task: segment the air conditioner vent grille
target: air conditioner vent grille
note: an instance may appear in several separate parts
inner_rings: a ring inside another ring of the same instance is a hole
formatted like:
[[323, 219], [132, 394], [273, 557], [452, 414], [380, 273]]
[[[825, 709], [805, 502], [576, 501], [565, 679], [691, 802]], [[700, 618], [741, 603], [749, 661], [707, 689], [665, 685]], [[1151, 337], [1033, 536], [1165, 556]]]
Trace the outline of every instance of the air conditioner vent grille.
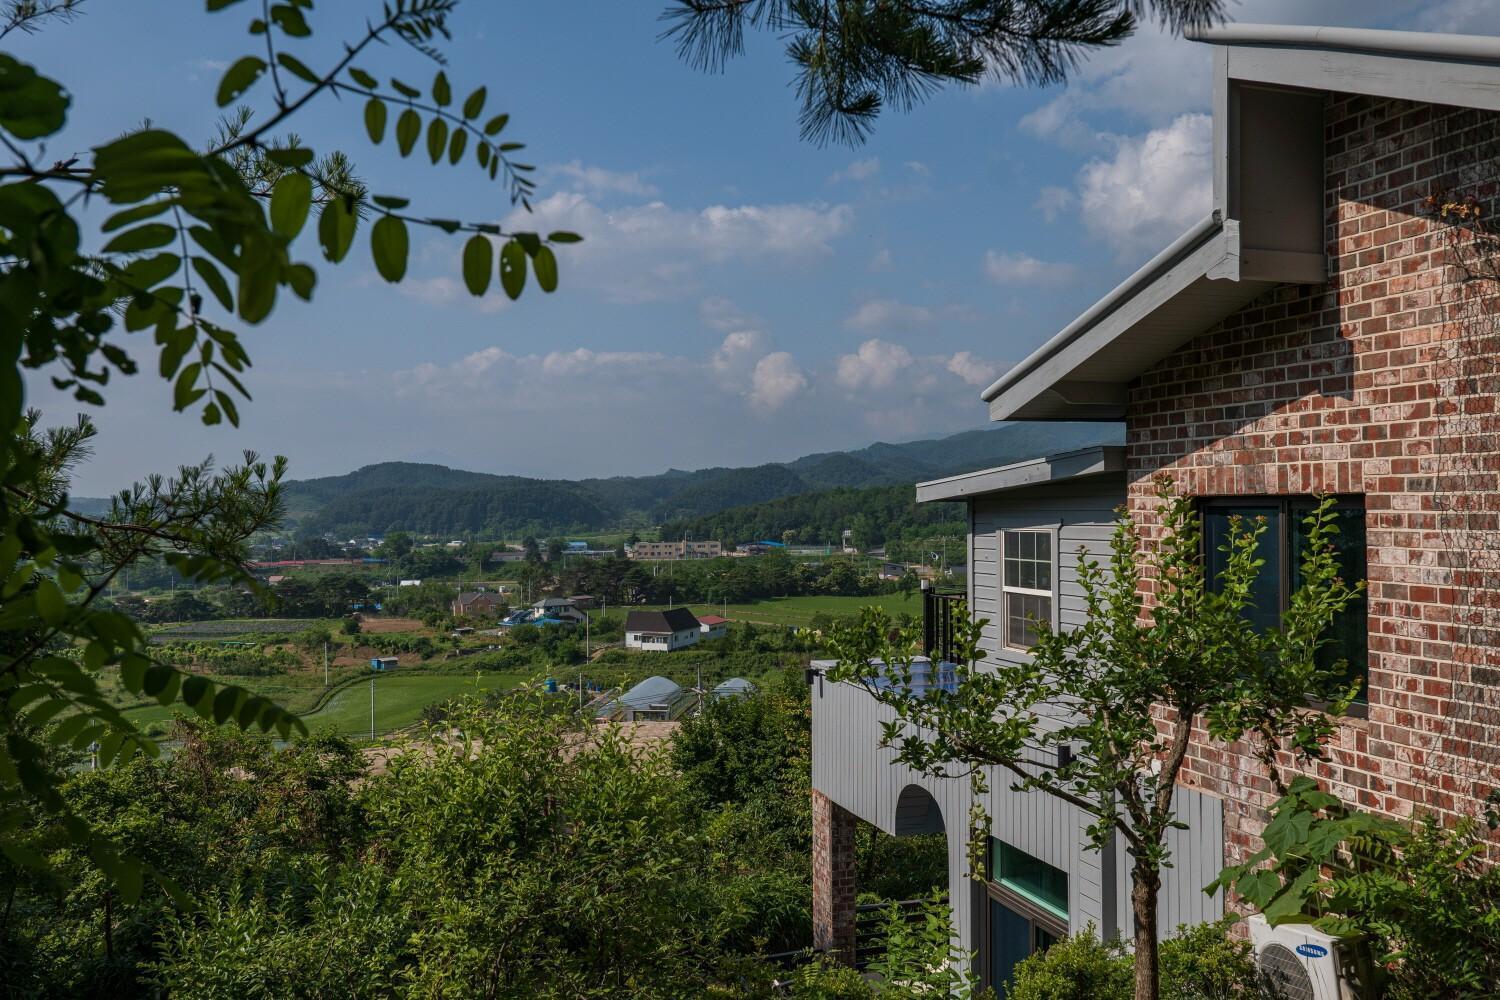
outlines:
[[1289, 948], [1277, 943], [1268, 943], [1259, 950], [1257, 958], [1261, 970], [1285, 1000], [1317, 1000], [1312, 979], [1301, 960]]

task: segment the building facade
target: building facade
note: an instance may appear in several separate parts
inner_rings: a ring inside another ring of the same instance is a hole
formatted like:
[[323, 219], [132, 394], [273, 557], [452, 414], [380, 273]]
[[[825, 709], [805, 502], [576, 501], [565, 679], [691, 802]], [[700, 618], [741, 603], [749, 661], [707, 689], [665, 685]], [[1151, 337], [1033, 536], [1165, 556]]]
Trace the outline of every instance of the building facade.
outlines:
[[663, 611], [631, 611], [627, 616], [624, 628], [624, 639], [626, 648], [648, 651], [670, 652], [696, 644], [704, 635], [699, 619], [686, 608], [677, 608]]
[[718, 541], [672, 541], [638, 542], [628, 547], [628, 555], [630, 559], [640, 561], [673, 561], [678, 560], [716, 558], [723, 555], [722, 543]]
[[[994, 419], [1123, 421], [1120, 491], [1147, 540], [1160, 530], [1152, 482], [1163, 474], [1200, 503], [1207, 533], [1236, 512], [1267, 516], [1277, 547], [1257, 613], [1274, 625], [1295, 564], [1297, 515], [1316, 494], [1337, 497], [1346, 573], [1368, 581], [1368, 596], [1338, 641], [1365, 676], [1365, 702], [1345, 720], [1316, 779], [1348, 802], [1392, 817], [1477, 815], [1500, 782], [1500, 378], [1500, 244], [1488, 233], [1500, 172], [1500, 39], [1244, 25], [1204, 33], [1215, 52], [1213, 212], [983, 393]], [[864, 747], [859, 702], [822, 717], [814, 690], [815, 912], [820, 942], [842, 948], [847, 882], [841, 839], [854, 815], [896, 832], [907, 789], [918, 786]], [[1181, 852], [1198, 885], [1257, 850], [1275, 793], [1246, 747], [1213, 745], [1200, 731], [1184, 768]], [[1023, 624], [1007, 605], [1047, 611], [1061, 628], [1069, 624], [1065, 566], [1039, 587], [1039, 542], [1015, 539], [1016, 560], [1005, 556], [1012, 514], [1044, 524], [1056, 497], [1023, 497], [1035, 510], [1005, 513], [977, 491], [972, 495], [969, 588], [975, 613], [990, 619], [985, 648], [1003, 656]], [[1061, 876], [1066, 905], [1026, 916], [1033, 932], [1073, 929], [1089, 905], [1074, 886], [1121, 884], [1120, 858], [1071, 856], [1077, 820], [1050, 802], [1001, 802], [991, 809], [998, 830], [1014, 816], [1035, 816], [1035, 851], [1022, 836], [998, 853], [1026, 852]], [[956, 935], [991, 965], [1009, 945], [976, 915], [974, 900], [954, 881]], [[965, 807], [960, 790], [925, 788], [949, 822]], [[1106, 901], [1095, 924], [1104, 935], [1128, 931], [1128, 919], [1109, 921]], [[1169, 889], [1192, 920], [1215, 912]], [[1027, 580], [995, 573], [997, 553], [1002, 565], [1032, 566]], [[852, 791], [860, 781], [883, 784], [882, 791]]]

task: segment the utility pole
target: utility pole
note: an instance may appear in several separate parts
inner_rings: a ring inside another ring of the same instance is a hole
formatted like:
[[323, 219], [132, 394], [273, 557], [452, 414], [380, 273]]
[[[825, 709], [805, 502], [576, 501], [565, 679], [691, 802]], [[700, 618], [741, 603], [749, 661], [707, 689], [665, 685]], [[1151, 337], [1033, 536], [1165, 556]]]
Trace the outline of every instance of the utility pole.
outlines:
[[323, 655], [325, 670], [325, 687], [329, 686], [329, 669], [328, 642], [323, 642]]
[[375, 678], [372, 676], [370, 684], [370, 699], [371, 721], [370, 737], [372, 742], [375, 740], [375, 720], [376, 716], [375, 699]]

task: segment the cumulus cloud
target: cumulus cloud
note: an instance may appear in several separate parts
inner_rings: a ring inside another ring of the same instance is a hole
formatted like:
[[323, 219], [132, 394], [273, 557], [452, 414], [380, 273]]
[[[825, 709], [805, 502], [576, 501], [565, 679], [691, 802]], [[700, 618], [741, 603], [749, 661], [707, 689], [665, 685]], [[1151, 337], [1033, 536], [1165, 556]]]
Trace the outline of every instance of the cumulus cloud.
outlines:
[[518, 211], [505, 220], [508, 228], [548, 231], [559, 229], [582, 233], [585, 242], [568, 247], [559, 259], [573, 283], [597, 289], [614, 302], [641, 302], [677, 297], [696, 288], [695, 275], [704, 265], [752, 260], [805, 261], [832, 253], [832, 241], [847, 231], [854, 214], [848, 206], [817, 202], [735, 206], [715, 205], [697, 210], [675, 208], [660, 200], [607, 209], [583, 193], [560, 191], [534, 204], [532, 212]]
[[1054, 285], [1068, 281], [1075, 273], [1074, 265], [1063, 262], [1047, 262], [1023, 253], [998, 252], [989, 249], [984, 256], [984, 271], [993, 283], [1005, 285]]
[[551, 186], [566, 187], [595, 196], [614, 194], [641, 197], [652, 197], [658, 193], [658, 188], [644, 180], [640, 172], [619, 172], [592, 165], [586, 165], [576, 159], [567, 163], [554, 165], [546, 169], [544, 178]]
[[999, 374], [999, 366], [991, 362], [985, 361], [975, 356], [970, 351], [960, 351], [949, 358], [946, 364], [946, 370], [972, 386], [986, 386], [992, 383]]
[[1146, 249], [1157, 249], [1204, 216], [1212, 205], [1212, 126], [1208, 114], [1184, 114], [1166, 126], [1121, 142], [1112, 158], [1091, 160], [1078, 174], [1079, 215], [1088, 231], [1109, 243], [1120, 256], [1132, 256]]
[[703, 299], [699, 304], [699, 316], [705, 325], [718, 331], [728, 331], [757, 326], [759, 320], [740, 309], [736, 303], [727, 297], [714, 296]]
[[764, 350], [767, 337], [758, 330], [742, 330], [728, 333], [709, 361], [711, 368], [720, 373], [732, 373], [743, 369], [750, 358]]
[[764, 356], [757, 363], [750, 378], [750, 389], [744, 394], [752, 406], [763, 412], [779, 409], [806, 387], [809, 382], [789, 352], [779, 351]]
[[852, 330], [867, 331], [919, 328], [931, 325], [936, 320], [934, 310], [928, 307], [909, 304], [887, 299], [875, 299], [864, 302], [845, 318], [844, 325]]
[[858, 182], [867, 180], [875, 176], [880, 172], [881, 164], [878, 157], [871, 157], [853, 161], [846, 167], [830, 175], [828, 179], [830, 183], [837, 183], [843, 181], [851, 181]]
[[1074, 204], [1076, 198], [1071, 190], [1058, 186], [1045, 186], [1039, 193], [1034, 205], [1043, 215], [1046, 221], [1050, 223], [1055, 221], [1064, 211]]
[[550, 352], [541, 358], [540, 367], [542, 372], [549, 375], [572, 375], [604, 368], [627, 368], [658, 364], [668, 359], [665, 355], [655, 352], [596, 352], [586, 348], [580, 347], [570, 351], [562, 352], [558, 351]]
[[892, 384], [903, 370], [912, 365], [913, 357], [905, 347], [876, 338], [872, 338], [862, 343], [855, 353], [843, 355], [837, 359], [835, 379], [839, 385], [849, 390], [878, 389]]
[[428, 305], [443, 307], [462, 306], [477, 309], [480, 313], [491, 314], [499, 312], [511, 306], [513, 301], [499, 292], [492, 291], [481, 297], [474, 297], [458, 279], [440, 275], [428, 278], [409, 277], [393, 287], [399, 294], [422, 302]]

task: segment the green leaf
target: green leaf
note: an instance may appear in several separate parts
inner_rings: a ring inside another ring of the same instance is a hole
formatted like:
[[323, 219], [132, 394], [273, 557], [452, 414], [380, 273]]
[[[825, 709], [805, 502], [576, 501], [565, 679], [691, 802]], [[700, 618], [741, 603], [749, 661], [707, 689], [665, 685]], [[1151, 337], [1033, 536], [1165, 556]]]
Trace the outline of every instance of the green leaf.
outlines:
[[503, 290], [510, 299], [515, 300], [521, 295], [525, 283], [527, 254], [520, 243], [512, 239], [502, 247], [499, 262], [499, 275]]
[[404, 157], [410, 154], [421, 132], [421, 120], [416, 111], [408, 108], [398, 117], [395, 132], [400, 155]]
[[408, 198], [398, 196], [382, 195], [375, 195], [371, 197], [373, 203], [381, 207], [393, 210], [399, 210], [407, 207], [410, 203]]
[[288, 266], [284, 272], [284, 278], [295, 294], [305, 302], [311, 299], [316, 282], [316, 272], [306, 264], [299, 263]]
[[295, 76], [307, 83], [316, 84], [320, 82], [320, 77], [302, 62], [289, 54], [280, 51], [277, 55], [277, 62]]
[[252, 86], [267, 68], [265, 61], [253, 56], [244, 56], [235, 62], [225, 73], [220, 82], [216, 98], [218, 106], [223, 107], [232, 102]]
[[427, 147], [430, 158], [433, 164], [437, 164], [443, 156], [447, 145], [448, 127], [445, 121], [439, 118], [435, 118], [430, 121], [427, 133]]
[[533, 270], [540, 288], [547, 293], [555, 291], [558, 281], [558, 271], [556, 259], [550, 248], [543, 246], [538, 249], [532, 260]]
[[463, 118], [468, 119], [476, 118], [482, 111], [487, 95], [487, 88], [482, 86], [477, 89], [465, 100], [462, 110]]
[[449, 144], [448, 156], [450, 164], [455, 165], [460, 161], [466, 149], [468, 133], [462, 129], [454, 129]]
[[548, 234], [546, 238], [548, 242], [562, 244], [568, 244], [582, 242], [582, 237], [575, 233], [564, 231], [555, 231]]
[[37, 581], [35, 593], [35, 603], [38, 614], [47, 625], [57, 626], [66, 619], [68, 608], [66, 600], [61, 590], [51, 578], [41, 577]]
[[420, 97], [422, 93], [418, 89], [406, 84], [398, 79], [392, 78], [391, 84], [393, 88], [406, 97], [414, 99]]
[[379, 144], [382, 140], [387, 119], [387, 110], [385, 104], [377, 98], [370, 98], [366, 104], [364, 112], [364, 116], [367, 133], [372, 143]]
[[488, 290], [491, 272], [493, 249], [490, 239], [483, 235], [475, 235], [466, 243], [463, 253], [462, 269], [466, 286], [473, 296], [483, 296]]
[[377, 79], [367, 72], [357, 67], [350, 67], [349, 74], [360, 86], [368, 90], [376, 89], [378, 83]]
[[191, 259], [191, 265], [218, 302], [227, 311], [233, 311], [234, 305], [233, 297], [228, 284], [222, 275], [209, 259], [195, 254]]
[[377, 220], [371, 231], [371, 247], [377, 269], [381, 276], [389, 282], [395, 283], [402, 280], [406, 271], [408, 250], [408, 235], [405, 223], [396, 217], [387, 215]]
[[452, 99], [451, 87], [444, 72], [439, 70], [435, 77], [432, 90], [434, 102], [440, 107], [444, 107], [450, 103]]
[[121, 233], [108, 242], [101, 251], [106, 254], [117, 253], [132, 253], [161, 247], [171, 243], [177, 234], [176, 227], [163, 223], [149, 223]]
[[491, 118], [485, 125], [483, 130], [486, 135], [492, 136], [499, 133], [505, 126], [509, 119], [509, 115], [502, 113]]
[[201, 372], [202, 366], [200, 362], [193, 362], [186, 366], [178, 373], [174, 385], [174, 410], [181, 411], [185, 409], [201, 396], [202, 392], [196, 390], [196, 382]]
[[303, 146], [291, 146], [267, 149], [265, 153], [267, 159], [280, 166], [293, 170], [305, 167], [312, 163], [315, 154], [313, 150]]
[[326, 260], [336, 263], [343, 259], [351, 246], [356, 227], [357, 215], [348, 205], [345, 197], [334, 197], [324, 204], [319, 221], [319, 241]]
[[311, 31], [300, 10], [289, 4], [283, 4], [271, 8], [270, 13], [271, 20], [282, 28], [288, 36], [298, 38], [309, 37]]
[[225, 687], [215, 696], [212, 706], [212, 714], [216, 723], [222, 724], [228, 720], [236, 711], [240, 701], [246, 693], [241, 689], [232, 687]]
[[159, 215], [167, 211], [175, 204], [175, 200], [163, 199], [136, 206], [114, 214], [107, 219], [101, 227], [102, 232], [111, 232], [129, 224]]
[[273, 230], [290, 240], [299, 233], [305, 223], [312, 201], [312, 187], [310, 179], [303, 173], [287, 173], [277, 182], [273, 190], [270, 205], [270, 219]]
[[28, 140], [50, 135], [63, 127], [71, 100], [60, 84], [38, 74], [32, 67], [0, 52], [0, 127], [17, 139]]

